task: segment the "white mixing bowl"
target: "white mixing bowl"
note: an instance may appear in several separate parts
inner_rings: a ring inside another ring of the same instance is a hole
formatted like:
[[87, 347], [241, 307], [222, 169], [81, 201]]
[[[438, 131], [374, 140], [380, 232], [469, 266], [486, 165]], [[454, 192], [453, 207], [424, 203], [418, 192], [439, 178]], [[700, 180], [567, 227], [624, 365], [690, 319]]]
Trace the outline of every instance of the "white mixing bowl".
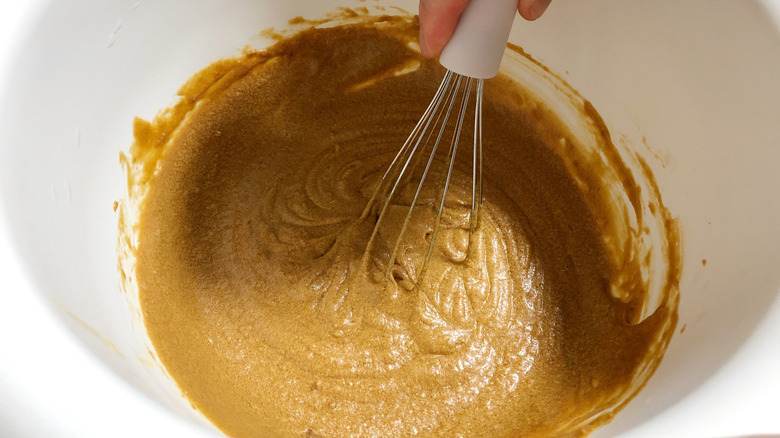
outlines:
[[[119, 285], [115, 247], [118, 220], [111, 206], [125, 191], [117, 154], [132, 142], [131, 122], [136, 115], [149, 119], [170, 103], [177, 89], [189, 76], [216, 59], [236, 55], [244, 45], [266, 45], [257, 32], [298, 15], [316, 18], [340, 5], [373, 6], [374, 2], [329, 1], [189, 0], [35, 1], [0, 6], [0, 194], [0, 436], [214, 436], [217, 432], [192, 409], [158, 367], [150, 363]], [[644, 391], [597, 436], [717, 436], [780, 432], [780, 80], [780, 38], [777, 1], [690, 0], [686, 1], [556, 0], [542, 19], [533, 23], [517, 21], [511, 39], [560, 74], [594, 104], [619, 140], [633, 145], [651, 164], [668, 207], [679, 219], [684, 243], [679, 327], [661, 366]], [[388, 2], [415, 12], [414, 0]]]

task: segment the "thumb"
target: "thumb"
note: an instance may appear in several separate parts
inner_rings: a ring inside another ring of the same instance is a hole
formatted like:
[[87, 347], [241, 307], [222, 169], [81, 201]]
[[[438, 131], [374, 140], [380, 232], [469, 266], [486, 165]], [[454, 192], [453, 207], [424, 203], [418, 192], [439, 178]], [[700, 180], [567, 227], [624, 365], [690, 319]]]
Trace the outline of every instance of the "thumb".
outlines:
[[551, 0], [518, 0], [518, 10], [522, 17], [527, 20], [532, 21], [538, 19], [545, 11], [551, 2]]
[[420, 34], [419, 38], [421, 51], [424, 57], [432, 58], [439, 55], [451, 37], [461, 15], [469, 2], [469, 0], [420, 0], [419, 7], [419, 12]]

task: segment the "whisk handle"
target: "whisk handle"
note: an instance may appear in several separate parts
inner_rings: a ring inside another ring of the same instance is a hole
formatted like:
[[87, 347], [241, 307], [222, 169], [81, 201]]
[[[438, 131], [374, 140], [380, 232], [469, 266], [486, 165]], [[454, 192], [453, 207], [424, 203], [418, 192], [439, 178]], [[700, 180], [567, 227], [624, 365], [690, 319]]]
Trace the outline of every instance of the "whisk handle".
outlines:
[[457, 73], [476, 78], [487, 79], [497, 75], [509, 35], [517, 10], [517, 0], [471, 0], [461, 17], [452, 37], [444, 49], [439, 60], [442, 66]]

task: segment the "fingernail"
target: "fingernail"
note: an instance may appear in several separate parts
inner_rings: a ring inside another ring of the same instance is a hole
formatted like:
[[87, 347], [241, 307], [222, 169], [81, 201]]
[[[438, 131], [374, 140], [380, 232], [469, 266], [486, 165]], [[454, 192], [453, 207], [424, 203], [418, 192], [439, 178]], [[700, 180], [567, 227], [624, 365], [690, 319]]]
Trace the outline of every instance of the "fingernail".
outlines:
[[535, 20], [542, 16], [550, 4], [552, 0], [536, 0], [531, 7], [529, 13], [530, 17], [528, 18], [531, 20]]
[[430, 51], [427, 45], [424, 33], [423, 34], [422, 29], [419, 34], [419, 44], [421, 52], [424, 57], [430, 57], [429, 54]]

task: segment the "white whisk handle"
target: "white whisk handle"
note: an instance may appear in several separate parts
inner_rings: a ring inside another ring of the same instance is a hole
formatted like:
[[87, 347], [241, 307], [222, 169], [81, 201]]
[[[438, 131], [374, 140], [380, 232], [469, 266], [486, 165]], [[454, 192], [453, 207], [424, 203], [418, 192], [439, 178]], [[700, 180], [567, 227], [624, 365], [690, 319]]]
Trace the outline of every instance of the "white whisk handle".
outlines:
[[460, 74], [476, 78], [487, 79], [497, 75], [509, 35], [517, 10], [518, 0], [472, 0], [467, 7], [462, 15], [451, 39], [445, 47], [440, 57], [441, 66]]

